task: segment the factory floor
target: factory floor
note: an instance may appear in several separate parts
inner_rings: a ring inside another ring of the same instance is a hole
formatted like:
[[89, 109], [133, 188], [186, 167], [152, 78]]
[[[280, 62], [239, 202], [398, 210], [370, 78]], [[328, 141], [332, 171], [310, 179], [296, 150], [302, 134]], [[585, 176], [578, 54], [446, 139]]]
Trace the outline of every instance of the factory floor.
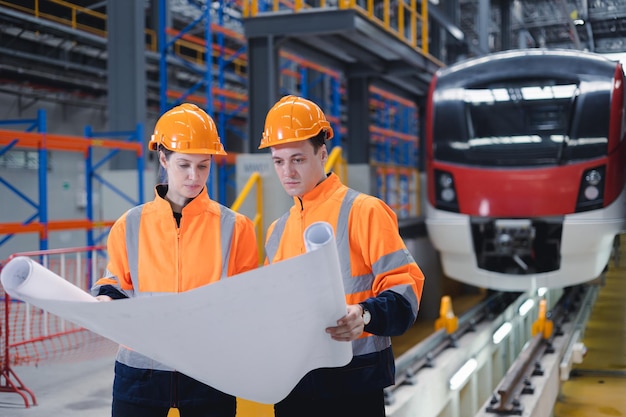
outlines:
[[[587, 349], [583, 363], [574, 365], [570, 379], [562, 384], [561, 393], [554, 408], [552, 417], [626, 416], [626, 243], [620, 249], [619, 263], [611, 262], [608, 272], [598, 283], [601, 287], [583, 335], [583, 341]], [[0, 392], [0, 417], [47, 417], [52, 416], [75, 417], [111, 417], [111, 390], [113, 379], [114, 356], [110, 355], [76, 363], [54, 363], [37, 366], [18, 366], [11, 368], [20, 379], [35, 395], [37, 404], [33, 405], [30, 397], [28, 408], [21, 396], [13, 392]], [[432, 330], [433, 323], [426, 320], [418, 323], [407, 338], [398, 338], [393, 341], [397, 356], [418, 339], [426, 337]], [[238, 404], [237, 417], [273, 417], [273, 407], [240, 400]], [[466, 308], [462, 299], [455, 302], [455, 312], [460, 315]], [[174, 409], [169, 412], [169, 417], [179, 417], [178, 411]], [[470, 297], [465, 303], [470, 307], [475, 300]], [[626, 237], [622, 235], [622, 242], [626, 242]]]
[[622, 235], [618, 262], [612, 261], [606, 274], [599, 284], [601, 288], [584, 332], [583, 342], [587, 349], [587, 353], [582, 363], [574, 365], [570, 379], [562, 384], [560, 396], [554, 408], [553, 417], [586, 417], [609, 416], [626, 416], [626, 235]]

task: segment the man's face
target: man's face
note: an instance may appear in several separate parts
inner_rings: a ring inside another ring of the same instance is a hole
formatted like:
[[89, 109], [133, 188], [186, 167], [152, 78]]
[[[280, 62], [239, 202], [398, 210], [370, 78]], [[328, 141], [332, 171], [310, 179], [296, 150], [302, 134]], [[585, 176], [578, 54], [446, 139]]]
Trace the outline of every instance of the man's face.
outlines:
[[309, 140], [295, 142], [278, 145], [271, 147], [272, 158], [277, 175], [283, 187], [288, 194], [293, 197], [297, 196], [300, 197], [314, 188], [319, 182], [325, 178], [324, 165], [328, 156], [325, 144], [318, 151], [315, 155], [313, 146]]

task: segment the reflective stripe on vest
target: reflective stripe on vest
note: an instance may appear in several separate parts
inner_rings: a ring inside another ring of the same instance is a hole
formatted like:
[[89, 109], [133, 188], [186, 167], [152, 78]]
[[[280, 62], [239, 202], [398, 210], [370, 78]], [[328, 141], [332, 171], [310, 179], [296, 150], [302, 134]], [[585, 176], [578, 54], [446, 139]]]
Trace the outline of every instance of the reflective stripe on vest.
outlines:
[[[130, 209], [126, 217], [126, 241], [128, 261], [134, 292], [126, 290], [127, 295], [136, 297], [149, 296], [162, 293], [142, 292], [138, 291], [138, 262], [139, 230], [143, 205]], [[222, 253], [222, 273], [219, 279], [223, 279], [227, 277], [231, 243], [236, 221], [236, 213], [226, 207], [220, 205], [220, 226]], [[135, 368], [160, 370], [167, 371], [173, 371], [174, 369], [128, 348], [121, 345], [116, 357], [116, 361]]]
[[[138, 290], [139, 286], [138, 267], [139, 241], [139, 231], [144, 204], [129, 210], [126, 219], [126, 246], [128, 263], [135, 296], [143, 295], [143, 296], [156, 294], [149, 292], [140, 293]], [[230, 254], [231, 243], [236, 221], [236, 213], [224, 206], [220, 205], [220, 224], [222, 259], [222, 271], [220, 279], [223, 279], [227, 277]], [[130, 291], [125, 292], [131, 297]], [[159, 295], [164, 293], [155, 293]]]
[[[360, 193], [349, 188], [342, 202], [336, 224], [335, 237], [340, 264], [342, 278], [344, 289], [346, 295], [363, 291], [370, 290], [373, 284], [375, 276], [374, 274], [370, 274], [353, 277], [351, 268], [348, 226], [350, 212], [354, 202]], [[391, 345], [391, 339], [386, 336], [381, 336], [371, 335], [371, 336], [358, 339], [352, 342], [352, 346], [354, 355], [363, 355], [384, 350]], [[267, 239], [265, 248], [268, 259], [271, 264], [276, 254], [289, 216], [289, 211], [277, 220], [271, 235]]]

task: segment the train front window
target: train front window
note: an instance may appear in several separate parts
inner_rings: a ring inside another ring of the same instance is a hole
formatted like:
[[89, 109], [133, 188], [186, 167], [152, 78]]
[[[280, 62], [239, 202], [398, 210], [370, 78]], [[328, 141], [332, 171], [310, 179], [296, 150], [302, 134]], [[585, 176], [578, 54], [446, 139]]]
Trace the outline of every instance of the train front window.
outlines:
[[559, 84], [533, 80], [524, 80], [514, 83], [451, 89], [436, 92], [434, 98], [435, 116], [433, 134], [435, 159], [471, 165], [492, 166], [531, 166], [560, 164], [571, 160], [596, 158], [605, 154], [608, 134], [608, 116], [609, 91], [604, 88], [591, 88], [586, 83], [576, 84], [569, 82]]

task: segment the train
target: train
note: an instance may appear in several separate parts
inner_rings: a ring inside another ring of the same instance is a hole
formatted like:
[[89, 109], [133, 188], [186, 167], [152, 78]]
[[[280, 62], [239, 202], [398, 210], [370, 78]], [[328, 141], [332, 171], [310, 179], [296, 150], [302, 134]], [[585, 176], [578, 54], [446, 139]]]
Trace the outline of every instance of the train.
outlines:
[[626, 229], [626, 115], [624, 107], [624, 70], [621, 63], [598, 54], [573, 50], [522, 49], [494, 53], [460, 62], [435, 72], [426, 98], [425, 141], [426, 200], [424, 217], [429, 238], [440, 256], [443, 272], [448, 278], [477, 287], [501, 291], [532, 291], [542, 288], [561, 288], [586, 283], [601, 277], [608, 266], [615, 243]]

